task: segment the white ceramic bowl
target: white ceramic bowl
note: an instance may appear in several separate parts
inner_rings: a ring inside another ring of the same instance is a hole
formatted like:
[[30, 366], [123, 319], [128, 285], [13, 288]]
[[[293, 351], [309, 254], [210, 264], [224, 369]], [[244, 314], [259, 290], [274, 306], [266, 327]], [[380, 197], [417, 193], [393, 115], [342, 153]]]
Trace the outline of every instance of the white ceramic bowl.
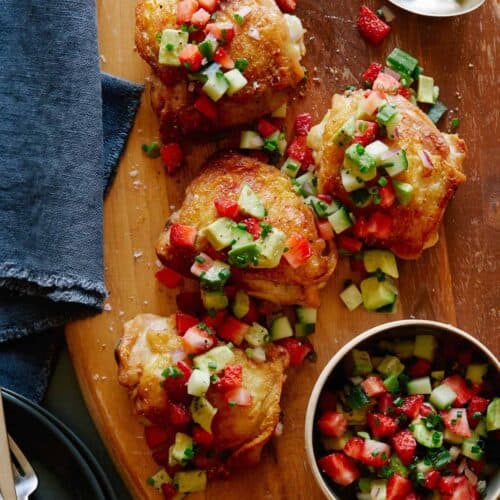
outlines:
[[434, 17], [448, 17], [462, 15], [472, 11], [481, 6], [486, 0], [388, 0], [393, 4], [401, 8], [410, 12], [425, 16]]
[[[312, 391], [307, 408], [305, 420], [305, 445], [308, 462], [317, 483], [328, 500], [345, 500], [336, 495], [327, 483], [318, 467], [313, 443], [315, 417], [318, 401], [325, 384], [333, 371], [349, 352], [360, 344], [378, 337], [386, 339], [393, 337], [410, 337], [418, 333], [432, 334], [436, 336], [446, 335], [451, 343], [454, 337], [458, 337], [468, 342], [485, 356], [496, 369], [500, 372], [500, 363], [491, 351], [471, 335], [451, 325], [433, 321], [421, 320], [401, 320], [380, 325], [358, 335], [338, 351], [327, 364], [319, 376]], [[500, 472], [489, 484], [485, 500], [495, 500], [500, 498]]]

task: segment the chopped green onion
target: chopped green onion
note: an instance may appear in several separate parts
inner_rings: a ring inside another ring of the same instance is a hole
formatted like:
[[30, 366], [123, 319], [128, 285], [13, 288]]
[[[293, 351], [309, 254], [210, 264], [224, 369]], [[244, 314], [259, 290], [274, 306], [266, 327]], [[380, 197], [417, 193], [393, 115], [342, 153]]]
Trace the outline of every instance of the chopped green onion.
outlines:
[[388, 183], [387, 177], [383, 177], [383, 176], [378, 179], [378, 184], [382, 187], [386, 186]]
[[151, 158], [155, 158], [159, 157], [160, 153], [160, 147], [157, 141], [153, 141], [149, 144], [142, 144], [142, 149], [145, 154], [149, 157]]
[[199, 263], [203, 263], [205, 262], [205, 258], [201, 255], [198, 255], [195, 257], [195, 261]]
[[234, 13], [234, 19], [239, 23], [237, 24], [243, 25], [245, 21], [245, 18], [239, 14], [237, 12], [235, 15]]
[[456, 117], [452, 119], [450, 125], [452, 129], [456, 129], [459, 126], [460, 122], [459, 118], [456, 118]]
[[244, 72], [247, 67], [249, 63], [247, 59], [245, 58], [239, 58], [241, 59], [236, 59], [235, 64], [235, 68], [242, 72]]

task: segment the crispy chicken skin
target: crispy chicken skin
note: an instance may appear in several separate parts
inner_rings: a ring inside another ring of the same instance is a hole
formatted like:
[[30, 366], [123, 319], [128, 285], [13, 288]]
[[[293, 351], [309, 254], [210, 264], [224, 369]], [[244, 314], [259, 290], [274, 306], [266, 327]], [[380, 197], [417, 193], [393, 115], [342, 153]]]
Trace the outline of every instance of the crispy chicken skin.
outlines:
[[[247, 59], [249, 63], [244, 73], [249, 83], [231, 97], [225, 96], [217, 103], [218, 119], [216, 123], [206, 118], [194, 108], [195, 92], [188, 91], [187, 69], [164, 66], [158, 63], [159, 44], [155, 35], [167, 27], [175, 27], [177, 0], [138, 0], [136, 11], [136, 45], [139, 53], [151, 66], [156, 74], [151, 78], [152, 88], [151, 97], [153, 107], [160, 120], [160, 127], [163, 141], [175, 139], [181, 135], [199, 132], [208, 133], [249, 122], [276, 109], [286, 101], [289, 93], [305, 76], [300, 61], [305, 49], [301, 39], [295, 42], [291, 37], [286, 18], [273, 0], [229, 0], [222, 2], [217, 13], [217, 22], [231, 21], [235, 25], [236, 35], [228, 47], [232, 59]], [[234, 22], [234, 16], [244, 6], [252, 9], [242, 26]]]
[[[447, 205], [457, 188], [467, 177], [461, 172], [466, 150], [464, 141], [456, 135], [441, 133], [430, 120], [419, 108], [400, 95], [387, 95], [387, 101], [398, 109], [402, 119], [398, 126], [398, 138], [394, 140], [383, 140], [390, 148], [402, 148], [406, 150], [409, 167], [406, 171], [398, 175], [397, 179], [411, 184], [414, 189], [412, 198], [408, 206], [396, 205], [387, 210], [393, 220], [391, 235], [388, 240], [374, 242], [378, 245], [386, 246], [400, 258], [409, 259], [419, 258], [423, 250], [435, 244], [438, 240], [438, 229]], [[346, 120], [356, 115], [359, 103], [363, 98], [362, 90], [348, 95], [334, 95], [331, 108], [322, 137], [322, 145], [316, 156], [319, 189], [321, 193], [332, 193], [350, 207], [355, 208], [341, 182], [340, 173], [344, 155], [344, 149], [334, 144], [330, 139]], [[426, 167], [418, 154], [426, 149], [432, 161], [432, 168]]]
[[[267, 362], [260, 364], [253, 363], [240, 349], [234, 348], [235, 357], [234, 362], [243, 365], [243, 385], [252, 395], [252, 404], [247, 407], [229, 407], [220, 393], [213, 387], [207, 392], [207, 398], [218, 411], [212, 423], [215, 451], [233, 451], [225, 464], [226, 469], [238, 466], [252, 465], [258, 462], [263, 446], [272, 436], [279, 421], [280, 409], [280, 400], [284, 378], [284, 372], [289, 362], [288, 353], [282, 348], [272, 344], [267, 347]], [[166, 411], [167, 395], [161, 384], [162, 379], [161, 372], [172, 363], [172, 353], [182, 347], [182, 338], [176, 333], [174, 316], [167, 318], [151, 314], [140, 314], [125, 324], [124, 333], [116, 350], [116, 357], [119, 369], [119, 382], [128, 389], [137, 414], [156, 420]]]
[[293, 190], [289, 179], [276, 168], [262, 163], [255, 159], [229, 152], [209, 160], [200, 174], [187, 189], [184, 201], [180, 209], [171, 215], [159, 239], [157, 246], [157, 255], [164, 264], [190, 276], [190, 267], [196, 254], [203, 251], [210, 254], [211, 247], [204, 236], [198, 236], [194, 253], [170, 246], [169, 228], [172, 223], [179, 223], [196, 227], [199, 231], [218, 218], [214, 203], [215, 198], [222, 197], [237, 201], [243, 184], [248, 184], [261, 200], [268, 212], [265, 221], [283, 232], [288, 237], [295, 233], [303, 235], [308, 239], [313, 249], [313, 255], [301, 266], [294, 270], [283, 258], [277, 268], [267, 269], [246, 268], [242, 269], [232, 268], [232, 281], [252, 295], [279, 304], [301, 304], [313, 307], [319, 306], [319, 289], [324, 286], [334, 270], [337, 258], [335, 248], [319, 238], [312, 211]]

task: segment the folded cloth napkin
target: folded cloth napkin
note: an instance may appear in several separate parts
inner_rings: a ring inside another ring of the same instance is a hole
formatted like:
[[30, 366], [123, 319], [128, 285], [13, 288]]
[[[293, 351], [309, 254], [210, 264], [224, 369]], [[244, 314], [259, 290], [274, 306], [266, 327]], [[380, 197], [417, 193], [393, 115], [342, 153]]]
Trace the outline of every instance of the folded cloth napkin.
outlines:
[[[102, 206], [104, 193], [112, 177], [139, 104], [142, 87], [100, 73], [96, 33], [95, 2], [90, 0], [3, 0], [0, 15], [0, 151], [0, 382], [8, 386], [17, 376], [26, 375], [26, 362], [34, 353], [32, 348], [28, 355], [20, 349], [31, 344], [30, 339], [17, 345], [13, 339], [61, 325], [68, 321], [101, 311], [106, 294], [103, 271], [102, 232]], [[32, 367], [39, 364], [46, 373], [46, 360], [52, 350], [48, 344]]]

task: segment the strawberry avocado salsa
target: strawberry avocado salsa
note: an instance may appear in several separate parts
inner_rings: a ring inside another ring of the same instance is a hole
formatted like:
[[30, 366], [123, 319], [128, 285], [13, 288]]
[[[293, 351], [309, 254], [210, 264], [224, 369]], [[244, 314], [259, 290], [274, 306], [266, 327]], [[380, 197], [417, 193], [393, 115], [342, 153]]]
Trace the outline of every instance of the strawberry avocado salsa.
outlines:
[[485, 493], [489, 480], [498, 472], [499, 460], [500, 399], [498, 395], [498, 372], [478, 353], [472, 352], [470, 346], [458, 346], [455, 339], [445, 342], [431, 335], [423, 335], [367, 343], [351, 351], [343, 363], [331, 376], [320, 398], [316, 416], [315, 448], [319, 468], [342, 499], [356, 498], [360, 500], [410, 500], [425, 499], [460, 500], [479, 499]]

